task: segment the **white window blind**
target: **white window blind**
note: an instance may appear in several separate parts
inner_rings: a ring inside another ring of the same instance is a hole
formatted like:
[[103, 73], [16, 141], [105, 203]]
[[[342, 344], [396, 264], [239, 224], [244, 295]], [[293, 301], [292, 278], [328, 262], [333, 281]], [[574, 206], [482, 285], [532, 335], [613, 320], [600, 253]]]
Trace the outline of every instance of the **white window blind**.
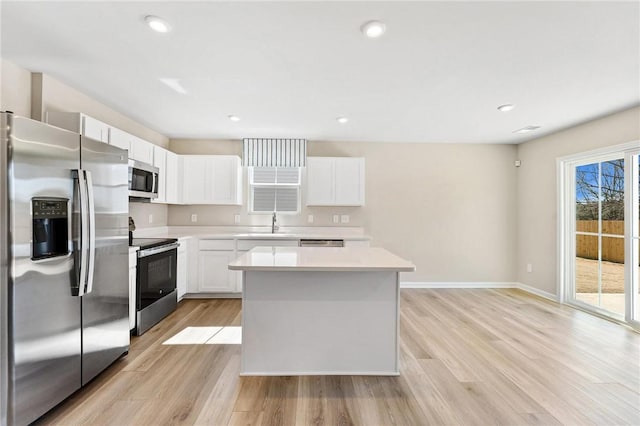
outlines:
[[300, 168], [253, 167], [249, 167], [249, 179], [251, 199], [251, 212], [258, 213], [285, 212], [294, 213], [299, 211], [300, 203]]

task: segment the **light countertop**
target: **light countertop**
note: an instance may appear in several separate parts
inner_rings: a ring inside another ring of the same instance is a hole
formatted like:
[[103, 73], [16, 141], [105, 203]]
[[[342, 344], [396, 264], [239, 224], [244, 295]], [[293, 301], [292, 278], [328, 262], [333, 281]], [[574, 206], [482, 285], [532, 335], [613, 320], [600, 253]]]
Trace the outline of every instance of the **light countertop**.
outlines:
[[272, 234], [269, 227], [213, 226], [172, 226], [170, 227], [144, 228], [134, 231], [134, 238], [155, 237], [180, 238], [190, 236], [201, 239], [240, 239], [263, 240], [310, 239], [338, 239], [354, 241], [367, 241], [372, 238], [362, 232], [362, 228], [351, 227], [282, 227], [277, 232]]
[[229, 264], [229, 270], [256, 271], [386, 271], [411, 272], [415, 271], [415, 266], [410, 262], [397, 256], [382, 248], [361, 247], [328, 248], [324, 247], [256, 247], [241, 256]]

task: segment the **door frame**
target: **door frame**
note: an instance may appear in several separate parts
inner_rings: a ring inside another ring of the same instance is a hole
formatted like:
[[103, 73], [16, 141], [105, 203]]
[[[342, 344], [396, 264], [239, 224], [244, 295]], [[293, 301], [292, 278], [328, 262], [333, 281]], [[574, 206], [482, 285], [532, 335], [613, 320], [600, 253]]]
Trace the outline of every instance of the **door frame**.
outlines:
[[627, 162], [633, 155], [640, 154], [640, 140], [634, 141], [556, 158], [557, 172], [557, 192], [558, 196], [557, 205], [557, 247], [558, 253], [557, 276], [557, 293], [559, 302], [577, 307], [611, 319], [626, 323], [636, 328], [640, 328], [640, 321], [632, 319], [632, 308], [640, 301], [638, 295], [631, 290], [639, 269], [629, 266], [637, 263], [638, 250], [633, 249], [634, 238], [628, 238], [629, 235], [638, 235], [638, 224], [633, 220], [625, 220], [625, 293], [631, 296], [625, 298], [625, 315], [614, 315], [609, 311], [573, 299], [574, 289], [574, 267], [567, 267], [574, 264], [568, 261], [575, 254], [575, 203], [572, 202], [575, 194], [575, 182], [574, 175], [575, 167], [582, 164], [605, 161], [615, 158], [619, 158], [622, 153], [625, 159], [625, 218], [638, 217], [638, 208], [637, 203], [627, 203], [626, 200], [638, 199], [638, 186], [631, 184], [634, 174], [638, 177], [638, 167], [637, 162], [630, 161], [631, 167], [626, 167]]

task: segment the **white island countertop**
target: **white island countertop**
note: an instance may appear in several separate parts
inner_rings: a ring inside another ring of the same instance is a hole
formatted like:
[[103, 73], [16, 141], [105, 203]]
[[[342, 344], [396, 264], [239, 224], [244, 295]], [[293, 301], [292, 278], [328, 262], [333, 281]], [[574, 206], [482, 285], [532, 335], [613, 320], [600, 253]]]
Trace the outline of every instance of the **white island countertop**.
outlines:
[[343, 247], [339, 248], [319, 247], [255, 247], [229, 264], [229, 270], [254, 271], [298, 271], [302, 272], [311, 271], [386, 271], [409, 272], [415, 271], [415, 266], [410, 262], [397, 256], [382, 248], [368, 247]]

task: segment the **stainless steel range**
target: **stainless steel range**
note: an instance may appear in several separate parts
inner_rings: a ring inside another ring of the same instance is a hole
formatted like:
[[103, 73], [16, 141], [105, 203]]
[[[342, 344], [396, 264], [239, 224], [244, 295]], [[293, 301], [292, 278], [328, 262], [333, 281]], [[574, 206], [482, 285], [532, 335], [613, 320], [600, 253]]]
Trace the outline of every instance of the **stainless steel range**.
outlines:
[[136, 288], [136, 326], [134, 330], [136, 335], [141, 335], [152, 327], [165, 317], [176, 309], [177, 303], [176, 279], [177, 259], [177, 249], [179, 245], [176, 239], [152, 239], [132, 238], [132, 246], [139, 246], [138, 254]]

